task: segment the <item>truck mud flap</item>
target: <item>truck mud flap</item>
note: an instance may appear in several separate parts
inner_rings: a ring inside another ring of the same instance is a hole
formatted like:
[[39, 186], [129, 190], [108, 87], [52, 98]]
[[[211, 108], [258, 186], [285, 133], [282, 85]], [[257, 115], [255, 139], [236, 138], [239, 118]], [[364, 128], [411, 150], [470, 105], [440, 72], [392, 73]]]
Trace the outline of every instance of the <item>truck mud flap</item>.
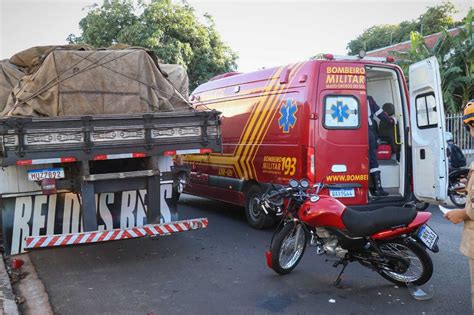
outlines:
[[30, 236], [25, 238], [26, 244], [24, 250], [30, 250], [43, 248], [60, 247], [75, 245], [89, 244], [103, 242], [122, 240], [146, 237], [163, 236], [181, 232], [208, 228], [208, 218], [199, 218], [195, 219], [185, 220], [159, 224], [152, 224], [125, 229], [118, 229], [101, 231], [74, 233], [58, 235]]

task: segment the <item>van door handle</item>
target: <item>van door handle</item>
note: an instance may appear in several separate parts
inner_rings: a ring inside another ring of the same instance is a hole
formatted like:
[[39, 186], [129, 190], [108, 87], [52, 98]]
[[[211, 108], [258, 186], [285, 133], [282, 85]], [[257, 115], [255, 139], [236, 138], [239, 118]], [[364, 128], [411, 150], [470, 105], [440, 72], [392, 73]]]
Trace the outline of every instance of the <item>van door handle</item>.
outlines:
[[420, 159], [423, 160], [426, 158], [425, 149], [420, 149]]

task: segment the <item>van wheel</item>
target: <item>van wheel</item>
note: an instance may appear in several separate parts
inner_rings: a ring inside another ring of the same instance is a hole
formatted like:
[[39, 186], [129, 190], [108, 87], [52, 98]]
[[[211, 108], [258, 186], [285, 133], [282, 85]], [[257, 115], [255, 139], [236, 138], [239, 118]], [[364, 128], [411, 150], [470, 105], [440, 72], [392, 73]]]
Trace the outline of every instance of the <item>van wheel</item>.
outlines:
[[248, 189], [246, 190], [245, 197], [245, 212], [247, 220], [250, 226], [256, 229], [262, 229], [267, 228], [271, 226], [275, 223], [275, 216], [265, 214], [262, 209], [258, 205], [258, 201], [263, 193], [261, 187], [257, 185], [253, 185]]

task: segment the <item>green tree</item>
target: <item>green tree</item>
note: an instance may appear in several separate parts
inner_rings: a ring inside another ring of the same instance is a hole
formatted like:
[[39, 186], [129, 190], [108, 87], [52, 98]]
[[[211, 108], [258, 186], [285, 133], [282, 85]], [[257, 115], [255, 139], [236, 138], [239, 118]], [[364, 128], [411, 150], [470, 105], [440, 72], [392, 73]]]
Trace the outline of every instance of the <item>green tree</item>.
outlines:
[[443, 29], [452, 27], [456, 24], [452, 16], [456, 12], [453, 3], [446, 2], [440, 5], [428, 8], [426, 12], [421, 15], [418, 19], [410, 21], [404, 21], [395, 25], [379, 25], [373, 26], [366, 30], [355, 39], [348, 43], [347, 48], [350, 55], [358, 54], [360, 50], [369, 51], [405, 41], [410, 40], [410, 33], [416, 31], [423, 34], [424, 36], [442, 31]]
[[473, 20], [474, 10], [471, 9], [466, 18], [464, 28], [460, 28], [458, 33], [452, 37], [445, 28], [432, 49], [425, 44], [423, 36], [417, 32], [412, 32], [410, 36], [411, 48], [405, 52], [390, 52], [398, 59], [397, 63], [401, 66], [407, 76], [408, 69], [411, 64], [422, 60], [432, 56], [436, 57], [440, 66], [441, 85], [442, 89], [444, 104], [447, 111], [452, 112], [458, 112], [467, 101], [473, 97], [474, 69], [474, 45], [473, 34], [471, 25]]
[[79, 23], [82, 32], [81, 36], [69, 35], [68, 40], [72, 43], [85, 43], [97, 47], [105, 47], [119, 43], [144, 47], [154, 51], [163, 62], [180, 64], [186, 67], [190, 78], [190, 88], [192, 89], [216, 75], [234, 70], [236, 66], [237, 55], [224, 43], [216, 30], [214, 22], [209, 15], [205, 15], [202, 23], [197, 17], [192, 7], [185, 2], [178, 4], [168, 0], [156, 0], [135, 2], [131, 0], [105, 0], [102, 6], [91, 10]]

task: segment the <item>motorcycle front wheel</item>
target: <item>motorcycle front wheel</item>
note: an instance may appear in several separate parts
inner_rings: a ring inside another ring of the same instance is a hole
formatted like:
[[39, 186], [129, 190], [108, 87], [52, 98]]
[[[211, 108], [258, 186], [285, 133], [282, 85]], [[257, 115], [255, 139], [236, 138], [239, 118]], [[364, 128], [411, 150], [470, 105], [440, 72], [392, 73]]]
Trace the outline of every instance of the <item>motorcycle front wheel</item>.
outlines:
[[433, 273], [433, 264], [431, 259], [424, 247], [414, 241], [406, 240], [392, 240], [379, 245], [381, 252], [392, 257], [401, 257], [401, 261], [393, 264], [392, 268], [382, 268], [378, 271], [381, 276], [393, 283], [399, 286], [405, 286], [408, 284], [412, 284], [419, 287], [429, 281]]
[[281, 275], [290, 273], [299, 263], [304, 253], [307, 242], [307, 234], [301, 223], [290, 222], [285, 224], [281, 230], [274, 237], [271, 247], [272, 268], [279, 274]]

